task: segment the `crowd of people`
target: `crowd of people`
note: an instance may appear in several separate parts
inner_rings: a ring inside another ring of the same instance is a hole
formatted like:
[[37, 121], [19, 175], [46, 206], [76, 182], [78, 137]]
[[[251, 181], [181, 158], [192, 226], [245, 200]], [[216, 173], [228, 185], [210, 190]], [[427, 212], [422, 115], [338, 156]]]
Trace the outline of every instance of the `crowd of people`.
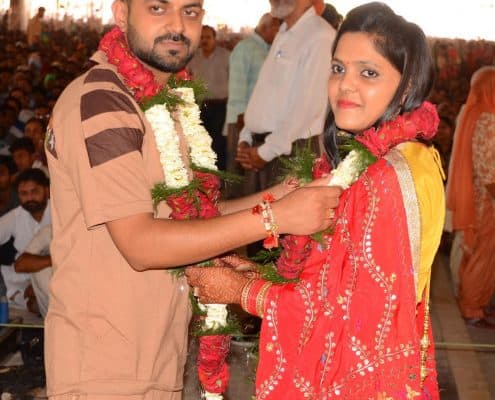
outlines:
[[[116, 25], [100, 32], [83, 25], [69, 31], [47, 29], [42, 6], [22, 33], [0, 25], [0, 291], [10, 305], [45, 316], [48, 390], [54, 400], [64, 400], [67, 393], [126, 395], [142, 394], [142, 399], [179, 399], [190, 315], [187, 279], [164, 274], [162, 269], [195, 264], [247, 245], [258, 251], [262, 240], [274, 247], [283, 233], [278, 273], [299, 282], [280, 285], [236, 271], [255, 266], [238, 257], [218, 260], [212, 268], [189, 267], [186, 276], [201, 301], [239, 304], [245, 312], [262, 318], [257, 394], [263, 399], [349, 396], [386, 398], [416, 394], [422, 398], [438, 398], [428, 305], [431, 266], [440, 241], [444, 211], [442, 169], [447, 174], [447, 227], [459, 236], [454, 245], [463, 251], [454, 272], [461, 313], [470, 326], [495, 329], [495, 313], [491, 301], [495, 289], [493, 227], [495, 216], [495, 169], [491, 167], [495, 146], [495, 42], [431, 38], [383, 4], [372, 3], [355, 8], [344, 19], [332, 5], [316, 0], [270, 0], [271, 12], [262, 16], [251, 35], [239, 40], [220, 37], [214, 27], [202, 25], [202, 5], [173, 0], [149, 10], [138, 0], [116, 0], [112, 8]], [[141, 99], [162, 91], [173, 72], [183, 74], [185, 69], [209, 88], [198, 112], [217, 156], [202, 148], [203, 157], [194, 158], [194, 143], [187, 137], [192, 121], [182, 119], [179, 105], [168, 106], [178, 143], [173, 166], [165, 160], [172, 154], [155, 150], [155, 141], [162, 143]], [[348, 132], [347, 140], [359, 138], [377, 160], [347, 191], [328, 185], [330, 171], [339, 165], [339, 130]], [[320, 156], [311, 185], [292, 178], [279, 181], [283, 170], [280, 157], [294, 155], [300, 148], [310, 148]], [[181, 167], [196, 201], [174, 194], [157, 201], [149, 195], [155, 183]], [[215, 167], [245, 176], [245, 183], [220, 187], [204, 159], [217, 158]], [[308, 236], [331, 227], [319, 242]], [[377, 144], [387, 131], [392, 141]], [[416, 127], [412, 135], [402, 120]], [[110, 299], [108, 281], [115, 283]]]

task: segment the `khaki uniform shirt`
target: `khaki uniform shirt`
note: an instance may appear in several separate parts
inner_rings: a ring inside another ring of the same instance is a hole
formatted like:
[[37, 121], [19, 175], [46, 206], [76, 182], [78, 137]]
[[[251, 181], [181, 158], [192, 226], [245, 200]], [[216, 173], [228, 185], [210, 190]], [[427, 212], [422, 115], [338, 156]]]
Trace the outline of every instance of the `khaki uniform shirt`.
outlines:
[[[108, 64], [103, 53], [97, 52], [93, 58], [98, 64], [68, 86], [56, 104], [46, 141], [46, 147], [52, 184], [51, 191], [54, 236], [51, 247], [54, 273], [51, 282], [50, 304], [46, 322], [46, 365], [48, 396], [57, 396], [78, 393], [85, 393], [110, 399], [112, 395], [133, 396], [153, 393], [152, 399], [170, 399], [180, 398], [190, 316], [187, 282], [163, 270], [138, 272], [129, 265], [112, 241], [105, 223], [137, 214], [153, 212], [150, 189], [164, 178], [154, 137], [150, 126], [113, 66]], [[157, 217], [167, 218], [166, 210], [159, 210]]]

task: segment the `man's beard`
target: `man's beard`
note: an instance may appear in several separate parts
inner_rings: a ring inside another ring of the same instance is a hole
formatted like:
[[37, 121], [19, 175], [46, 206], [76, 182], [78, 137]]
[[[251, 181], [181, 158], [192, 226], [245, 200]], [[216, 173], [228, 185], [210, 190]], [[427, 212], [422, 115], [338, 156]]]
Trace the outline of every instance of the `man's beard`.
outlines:
[[23, 208], [31, 214], [36, 213], [42, 211], [44, 211], [47, 205], [47, 201], [46, 200], [41, 202], [35, 201], [28, 201], [24, 203], [21, 204], [22, 208]]
[[296, 7], [296, 3], [295, 0], [278, 0], [274, 2], [277, 4], [272, 3], [271, 1], [271, 10], [270, 14], [275, 18], [283, 19], [292, 13]]
[[[170, 33], [162, 36], [157, 37], [154, 41], [152, 49], [149, 52], [140, 48], [139, 43], [143, 43], [143, 41], [131, 24], [129, 24], [127, 38], [129, 47], [134, 55], [144, 63], [160, 71], [168, 73], [175, 73], [181, 71], [188, 63], [194, 55], [194, 53], [191, 49], [191, 40], [181, 34]], [[187, 51], [186, 55], [180, 58], [178, 51], [174, 50], [169, 50], [167, 55], [159, 55], [155, 50], [156, 45], [162, 40], [169, 40], [177, 42], [182, 42], [186, 45]]]

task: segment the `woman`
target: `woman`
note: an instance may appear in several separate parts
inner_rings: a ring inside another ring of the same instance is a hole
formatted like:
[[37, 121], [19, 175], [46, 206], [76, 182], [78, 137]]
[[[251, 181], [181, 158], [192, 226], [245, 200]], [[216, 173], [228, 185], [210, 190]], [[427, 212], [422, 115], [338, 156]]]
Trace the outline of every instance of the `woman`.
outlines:
[[[433, 64], [424, 34], [419, 27], [404, 20], [383, 3], [372, 3], [355, 8], [348, 14], [334, 42], [332, 70], [328, 91], [332, 112], [326, 136], [327, 146], [331, 150], [337, 130], [344, 130], [366, 145], [378, 158], [342, 196], [336, 212], [333, 232], [324, 234], [322, 242], [306, 237], [286, 236], [278, 268], [287, 277], [297, 276], [299, 282], [276, 285], [261, 279], [249, 280], [231, 269], [214, 267], [204, 269], [192, 267], [186, 272], [190, 283], [197, 288], [201, 301], [241, 303], [247, 311], [263, 316], [256, 387], [257, 399], [439, 399], [428, 312], [430, 270], [442, 231], [444, 210], [443, 187], [438, 154], [433, 148], [421, 142], [432, 137], [438, 125], [438, 117], [432, 105], [424, 102], [432, 86]], [[330, 159], [338, 160], [337, 153], [330, 151]]]
[[495, 315], [494, 311], [487, 309], [495, 289], [495, 169], [493, 161], [495, 150], [495, 67], [484, 67], [477, 71], [472, 77], [470, 90], [467, 101], [462, 110], [454, 138], [454, 147], [450, 165], [447, 202], [447, 208], [452, 211], [452, 224], [455, 231], [463, 234], [463, 255], [459, 272], [459, 305], [462, 314], [468, 324], [478, 327], [495, 329], [495, 324], [486, 318]]

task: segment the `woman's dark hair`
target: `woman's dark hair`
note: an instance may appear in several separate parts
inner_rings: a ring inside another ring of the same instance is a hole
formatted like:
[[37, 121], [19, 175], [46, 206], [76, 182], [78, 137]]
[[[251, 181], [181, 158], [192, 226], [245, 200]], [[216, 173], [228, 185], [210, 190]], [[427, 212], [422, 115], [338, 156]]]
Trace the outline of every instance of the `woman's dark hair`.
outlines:
[[[383, 3], [373, 2], [356, 7], [348, 13], [336, 35], [332, 50], [332, 57], [343, 34], [360, 32], [369, 34], [374, 43], [376, 50], [392, 64], [401, 73], [401, 79], [396, 93], [382, 116], [374, 123], [376, 127], [383, 123], [392, 119], [398, 114], [411, 111], [420, 106], [427, 97], [433, 86], [434, 74], [434, 65], [431, 53], [425, 34], [418, 25], [408, 22], [402, 17], [394, 13], [392, 9]], [[325, 145], [327, 152], [331, 157], [333, 163], [338, 162], [335, 139], [336, 129], [333, 112], [331, 110], [326, 120], [325, 137]]]

